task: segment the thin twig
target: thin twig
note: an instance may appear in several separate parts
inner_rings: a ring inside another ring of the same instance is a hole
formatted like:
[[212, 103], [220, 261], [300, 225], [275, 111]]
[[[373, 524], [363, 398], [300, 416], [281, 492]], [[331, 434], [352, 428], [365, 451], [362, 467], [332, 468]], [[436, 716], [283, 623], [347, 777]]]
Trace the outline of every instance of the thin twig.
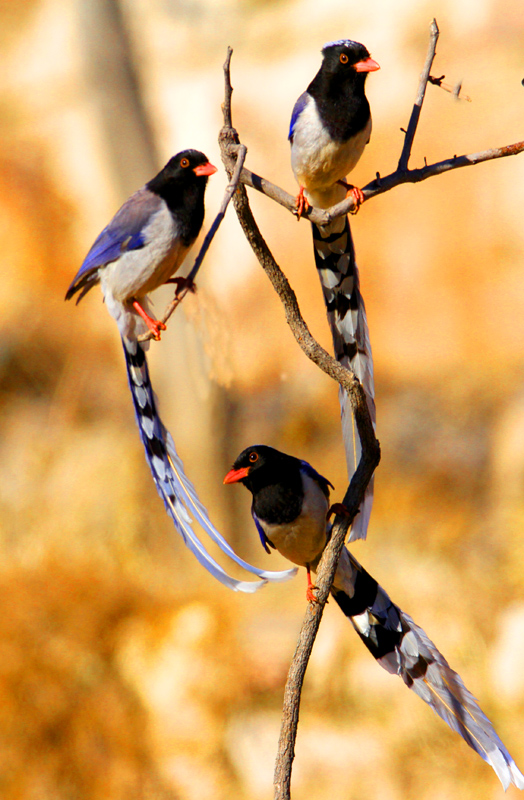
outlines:
[[[421, 182], [431, 177], [463, 167], [471, 166], [487, 161], [518, 154], [524, 151], [524, 140], [516, 143], [475, 153], [457, 156], [419, 168], [402, 171], [398, 170], [386, 176], [381, 176], [365, 185], [362, 189], [365, 201], [403, 184]], [[296, 214], [296, 198], [279, 187], [244, 167], [241, 175], [240, 182], [257, 190], [295, 214]], [[337, 217], [344, 216], [355, 207], [355, 202], [351, 196], [328, 209], [320, 209], [311, 207], [301, 215], [318, 225], [327, 225]]]
[[436, 52], [436, 47], [439, 35], [439, 30], [435, 18], [430, 25], [430, 40], [425, 64], [421, 74], [417, 94], [408, 126], [405, 137], [402, 152], [398, 164], [398, 170], [402, 172], [406, 171], [408, 167], [408, 163], [414, 138], [416, 132], [431, 69]]
[[[352, 371], [345, 368], [324, 350], [312, 336], [301, 314], [296, 297], [287, 279], [274, 259], [253, 217], [244, 185], [240, 185], [234, 197], [234, 204], [241, 225], [250, 244], [284, 306], [286, 319], [300, 347], [309, 358], [346, 390], [354, 413], [362, 445], [362, 456], [343, 501], [350, 516], [336, 519], [331, 539], [324, 552], [317, 571], [317, 603], [309, 604], [295, 653], [291, 663], [285, 690], [282, 723], [275, 769], [275, 799], [282, 800], [290, 797], [291, 770], [297, 731], [301, 689], [310, 655], [350, 522], [358, 511], [366, 488], [380, 458], [380, 448], [375, 436], [362, 386]], [[222, 157], [228, 174], [232, 173], [238, 148], [238, 135], [232, 126], [231, 103], [230, 61], [232, 52], [229, 47], [224, 69], [225, 79], [224, 125], [219, 136]]]
[[[194, 281], [212, 241], [225, 215], [228, 206], [239, 184], [240, 178], [247, 153], [247, 149], [244, 145], [240, 145], [237, 152], [237, 163], [225, 191], [224, 196], [217, 215], [214, 220], [205, 238], [191, 270], [185, 279], [186, 281], [181, 290], [176, 293], [174, 298], [168, 306], [161, 321], [165, 324], [169, 319], [188, 292], [194, 290]], [[137, 337], [139, 341], [147, 341], [153, 338], [152, 332], [148, 332]]]

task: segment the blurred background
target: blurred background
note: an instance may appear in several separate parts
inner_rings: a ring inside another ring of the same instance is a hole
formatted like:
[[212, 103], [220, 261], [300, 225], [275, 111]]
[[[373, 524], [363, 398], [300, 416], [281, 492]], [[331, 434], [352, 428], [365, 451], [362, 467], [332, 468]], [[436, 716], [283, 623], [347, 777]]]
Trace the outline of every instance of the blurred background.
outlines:
[[[232, 45], [233, 121], [249, 150], [247, 166], [294, 193], [287, 141], [290, 108], [318, 69], [322, 44], [345, 36], [364, 42], [382, 68], [366, 82], [375, 125], [371, 142], [352, 177], [358, 186], [395, 169], [428, 44], [428, 26], [434, 15], [442, 29], [433, 74], [462, 84], [469, 103], [430, 85], [410, 166], [520, 141], [524, 130], [524, 5], [496, 0], [367, 0], [271, 0], [0, 0], [0, 226], [3, 287], [1, 302], [0, 577], [0, 782], [2, 798], [221, 800], [270, 798], [284, 681], [305, 608], [305, 576], [248, 597], [227, 592], [197, 564], [175, 533], [153, 486], [136, 429], [117, 330], [96, 288], [77, 308], [62, 299], [89, 246], [126, 197], [183, 147], [198, 147], [220, 168], [218, 144], [226, 47]], [[524, 280], [524, 155], [502, 159], [397, 189], [366, 204], [352, 224], [375, 357], [378, 429], [382, 452], [368, 542], [354, 544], [353, 553], [436, 643], [487, 712], [518, 765], [524, 770]], [[334, 483], [339, 501], [347, 487], [336, 386], [301, 355], [285, 323], [282, 307], [250, 252], [231, 209], [203, 265], [196, 297], [187, 297], [149, 358], [163, 419], [214, 521], [243, 556], [266, 568], [284, 568], [283, 559], [263, 552], [249, 514], [250, 497], [242, 487], [223, 487], [222, 478], [242, 448], [260, 441], [307, 459]], [[400, 681], [377, 666], [337, 608], [328, 605], [306, 678], [293, 779], [294, 799], [502, 798], [497, 776]], [[311, 329], [327, 348], [330, 340], [313, 259], [310, 228], [265, 198], [251, 196], [259, 224], [294, 288]], [[208, 182], [207, 223], [212, 221], [227, 183], [222, 169]], [[159, 315], [171, 295], [160, 291], [154, 300]]]

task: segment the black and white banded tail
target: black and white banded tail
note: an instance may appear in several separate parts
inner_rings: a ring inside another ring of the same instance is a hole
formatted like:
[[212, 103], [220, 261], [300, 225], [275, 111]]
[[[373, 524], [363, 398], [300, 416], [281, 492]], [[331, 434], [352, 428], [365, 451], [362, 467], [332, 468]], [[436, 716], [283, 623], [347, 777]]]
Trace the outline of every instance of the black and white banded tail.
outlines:
[[[335, 357], [339, 362], [353, 371], [363, 386], [371, 419], [375, 427], [376, 416], [374, 394], [373, 361], [364, 302], [359, 285], [359, 275], [349, 221], [346, 216], [337, 218], [327, 226], [323, 227], [312, 224], [315, 261], [322, 286], [330, 328], [332, 333]], [[340, 399], [343, 435], [349, 477], [353, 475], [359, 463], [361, 448], [359, 436], [346, 392], [340, 388]], [[352, 525], [349, 541], [366, 538], [373, 499], [374, 478], [372, 478], [367, 488], [361, 508]]]
[[379, 664], [390, 673], [399, 675], [408, 687], [420, 697], [493, 768], [505, 789], [512, 783], [519, 789], [524, 789], [524, 778], [488, 719], [482, 711], [471, 693], [422, 629], [390, 599], [387, 594], [353, 557], [348, 550], [343, 549], [331, 593], [343, 612], [350, 620], [361, 639]]
[[[151, 384], [145, 351], [136, 339], [122, 338], [129, 382], [141, 439], [145, 448], [146, 458], [159, 494], [163, 500], [167, 511], [187, 546], [203, 566], [219, 581], [235, 591], [254, 592], [269, 581], [281, 581], [289, 579], [296, 573], [296, 569], [277, 572], [259, 570], [240, 558], [212, 524], [205, 508], [200, 501], [192, 484], [185, 474], [182, 463], [176, 451], [172, 437], [163, 424], [156, 410], [156, 401]], [[191, 514], [216, 544], [236, 563], [262, 580], [256, 581], [239, 581], [229, 576], [207, 551], [193, 530]]]

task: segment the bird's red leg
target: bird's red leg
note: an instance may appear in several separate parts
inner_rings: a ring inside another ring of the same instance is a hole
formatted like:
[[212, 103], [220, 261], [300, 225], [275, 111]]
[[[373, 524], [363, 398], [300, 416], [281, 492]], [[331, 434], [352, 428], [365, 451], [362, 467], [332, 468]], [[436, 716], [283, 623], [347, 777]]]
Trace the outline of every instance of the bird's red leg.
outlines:
[[317, 588], [313, 583], [311, 577], [311, 573], [309, 564], [306, 565], [307, 573], [307, 584], [306, 597], [309, 602], [318, 603], [318, 600], [314, 593]]
[[304, 187], [300, 186], [299, 192], [296, 198], [296, 206], [297, 218], [299, 221], [303, 213], [309, 210], [310, 205], [304, 195]]
[[195, 293], [197, 289], [195, 281], [190, 280], [186, 277], [174, 277], [168, 279], [165, 283], [175, 284], [177, 288], [176, 289], [176, 295], [178, 295], [181, 291], [187, 287], [190, 292]]
[[343, 180], [339, 180], [338, 183], [345, 187], [347, 191], [346, 198], [352, 197], [355, 203], [355, 205], [350, 211], [351, 214], [356, 214], [359, 209], [361, 204], [364, 202], [365, 198], [361, 189], [353, 185], [349, 184]]
[[133, 307], [145, 322], [148, 328], [152, 333], [155, 340], [160, 341], [161, 336], [159, 331], [166, 330], [166, 326], [163, 322], [156, 320], [149, 316], [137, 300], [133, 300], [132, 305]]

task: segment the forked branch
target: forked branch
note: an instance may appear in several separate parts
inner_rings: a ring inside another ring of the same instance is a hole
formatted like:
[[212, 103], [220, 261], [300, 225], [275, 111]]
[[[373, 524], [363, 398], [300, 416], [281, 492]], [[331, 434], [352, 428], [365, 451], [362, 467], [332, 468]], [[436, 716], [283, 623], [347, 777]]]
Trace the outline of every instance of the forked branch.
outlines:
[[[295, 294], [270, 251], [251, 212], [245, 186], [251, 186], [296, 214], [296, 199], [282, 189], [243, 167], [233, 201], [240, 224], [254, 252], [283, 304], [287, 321], [300, 347], [309, 358], [346, 390], [356, 422], [362, 446], [361, 460], [348, 488], [344, 502], [349, 511], [347, 519], [336, 518], [330, 542], [326, 548], [317, 572], [318, 604], [309, 604], [289, 671], [285, 689], [283, 713], [274, 778], [276, 800], [289, 800], [291, 773], [297, 732], [301, 690], [308, 661], [350, 523], [358, 510], [368, 483], [380, 459], [380, 447], [375, 437], [363, 390], [356, 376], [330, 356], [314, 339], [301, 315]], [[520, 153], [524, 150], [524, 141], [474, 154], [458, 156], [417, 169], [408, 169], [408, 163], [436, 50], [439, 31], [434, 19], [430, 27], [430, 42], [413, 109], [396, 171], [385, 177], [378, 176], [362, 189], [366, 201], [403, 183], [415, 183], [450, 170]], [[224, 69], [225, 80], [224, 125], [219, 136], [222, 158], [229, 176], [233, 175], [241, 147], [237, 131], [232, 127], [230, 64], [232, 51], [229, 47]], [[327, 210], [311, 208], [303, 214], [318, 225], [328, 225], [334, 218], [347, 214], [354, 206], [353, 198], [349, 198]]]

